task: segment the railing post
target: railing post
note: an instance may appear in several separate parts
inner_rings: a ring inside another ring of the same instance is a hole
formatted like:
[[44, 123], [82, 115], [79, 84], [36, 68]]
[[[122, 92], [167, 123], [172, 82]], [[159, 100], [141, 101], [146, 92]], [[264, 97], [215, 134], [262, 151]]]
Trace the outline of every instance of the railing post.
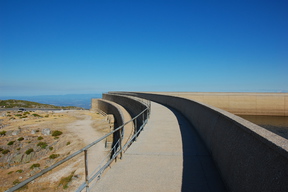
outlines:
[[[134, 122], [135, 126], [134, 124], [136, 131], [135, 135], [138, 131], [137, 124], [137, 118], [135, 118], [135, 124]], [[137, 140], [137, 136], [136, 134], [135, 141]]]
[[[144, 125], [145, 119], [145, 112], [143, 112], [142, 115], [142, 127]], [[143, 129], [144, 131], [144, 126]]]
[[84, 156], [85, 170], [85, 178], [86, 188], [86, 192], [89, 192], [89, 188], [88, 173], [88, 163], [87, 150], [84, 150]]
[[123, 156], [122, 151], [122, 141], [123, 133], [122, 135], [124, 127], [124, 126], [119, 130], [120, 134], [119, 133], [120, 137], [120, 159], [122, 159], [122, 154]]

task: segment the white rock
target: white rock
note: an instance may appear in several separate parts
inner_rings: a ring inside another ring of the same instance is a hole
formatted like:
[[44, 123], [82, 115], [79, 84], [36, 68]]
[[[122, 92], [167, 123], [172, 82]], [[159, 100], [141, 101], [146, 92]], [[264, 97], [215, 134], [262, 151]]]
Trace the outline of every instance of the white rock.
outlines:
[[48, 128], [46, 128], [42, 130], [42, 134], [45, 135], [50, 135], [51, 134], [51, 130]]

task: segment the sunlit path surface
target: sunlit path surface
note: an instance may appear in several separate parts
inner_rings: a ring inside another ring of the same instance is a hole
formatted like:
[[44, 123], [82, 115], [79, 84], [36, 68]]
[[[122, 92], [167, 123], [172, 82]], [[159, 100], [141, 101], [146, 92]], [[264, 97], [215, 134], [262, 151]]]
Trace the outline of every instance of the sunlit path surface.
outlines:
[[138, 138], [126, 152], [122, 160], [119, 160], [98, 182], [91, 191], [119, 192], [136, 191], [165, 191], [169, 191], [173, 192], [178, 191], [217, 191], [226, 191], [221, 178], [206, 148], [197, 134], [186, 119], [178, 112], [156, 103], [152, 103], [151, 115], [148, 123]]

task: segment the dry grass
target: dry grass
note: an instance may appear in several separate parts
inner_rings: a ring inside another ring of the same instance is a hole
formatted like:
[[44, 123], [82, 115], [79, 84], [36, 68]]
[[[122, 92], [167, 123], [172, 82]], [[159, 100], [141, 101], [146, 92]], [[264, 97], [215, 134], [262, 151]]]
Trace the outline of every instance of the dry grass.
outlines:
[[[0, 148], [4, 149], [0, 152], [0, 191], [4, 191], [13, 186], [14, 181], [21, 182], [69, 155], [87, 145], [87, 141], [83, 140], [83, 136], [79, 137], [79, 131], [75, 131], [77, 127], [70, 126], [75, 122], [89, 118], [92, 122], [91, 124], [95, 131], [101, 136], [106, 133], [109, 126], [104, 117], [99, 114], [86, 110], [78, 111], [66, 111], [59, 113], [36, 111], [29, 114], [39, 114], [37, 115], [24, 114], [29, 118], [20, 118], [24, 116], [15, 116], [16, 113], [12, 111], [6, 113], [5, 117], [1, 116], [5, 112], [0, 112], [0, 123], [5, 126], [1, 131], [2, 135], [0, 135]], [[83, 168], [83, 155], [68, 164], [64, 164], [24, 187], [21, 191], [70, 191], [70, 189], [75, 189], [83, 180], [84, 169]], [[26, 146], [33, 145], [34, 151], [30, 150], [31, 155], [32, 153], [38, 154], [29, 162], [11, 163], [8, 167], [7, 162], [3, 161], [4, 157], [3, 151], [6, 152], [8, 147], [16, 147], [5, 155], [10, 155], [15, 152], [24, 153], [31, 147], [25, 149]], [[53, 131], [59, 131], [63, 134], [58, 135], [56, 140], [52, 135], [46, 136], [40, 132], [45, 128], [49, 128]], [[68, 181], [72, 173], [78, 177], [59, 187], [59, 183], [63, 177]], [[7, 133], [12, 130], [20, 130], [20, 134], [16, 135], [7, 135]], [[57, 154], [57, 159], [52, 159], [48, 158], [53, 154]], [[7, 145], [10, 141], [14, 141], [12, 145]], [[30, 133], [33, 130], [37, 132], [34, 134]], [[63, 189], [67, 184], [68, 190]], [[83, 134], [85, 133], [85, 129], [83, 129]], [[29, 168], [33, 166], [33, 170]], [[41, 137], [40, 141], [37, 139]]]

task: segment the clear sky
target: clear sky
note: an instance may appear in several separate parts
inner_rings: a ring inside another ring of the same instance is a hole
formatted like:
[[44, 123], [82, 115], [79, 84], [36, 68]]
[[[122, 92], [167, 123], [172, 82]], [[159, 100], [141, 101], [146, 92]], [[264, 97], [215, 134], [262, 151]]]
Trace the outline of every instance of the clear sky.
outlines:
[[120, 0], [77, 0], [0, 0], [0, 96], [72, 94], [79, 94], [100, 93], [106, 91], [204, 91], [237, 92], [241, 91], [256, 92], [288, 92], [288, 0], [198, 0], [194, 1], [168, 0]]

